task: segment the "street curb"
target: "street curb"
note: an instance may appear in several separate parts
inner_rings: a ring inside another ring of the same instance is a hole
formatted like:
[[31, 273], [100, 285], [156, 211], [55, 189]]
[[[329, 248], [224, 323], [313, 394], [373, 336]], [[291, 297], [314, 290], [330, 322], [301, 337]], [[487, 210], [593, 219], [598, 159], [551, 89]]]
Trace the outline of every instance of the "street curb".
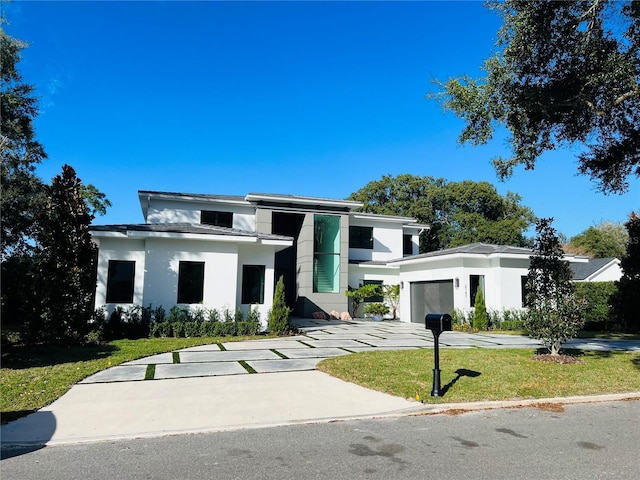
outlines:
[[[432, 405], [425, 404], [409, 407], [405, 409], [374, 414], [345, 416], [270, 422], [248, 424], [229, 425], [222, 427], [212, 427], [200, 429], [189, 429], [154, 431], [125, 435], [113, 435], [76, 438], [72, 440], [55, 440], [42, 443], [38, 442], [0, 442], [0, 447], [4, 450], [23, 448], [46, 447], [72, 445], [150, 438], [159, 438], [172, 436], [201, 434], [269, 428], [286, 426], [335, 423], [362, 420], [388, 419], [415, 416], [442, 415], [456, 415], [491, 410], [518, 408], [537, 408], [560, 412], [563, 405], [585, 404], [624, 401], [640, 401], [640, 392], [630, 392], [628, 393], [595, 395], [501, 401], [491, 401], [464, 403], [452, 403]], [[556, 406], [557, 410], [548, 407]]]
[[633, 401], [640, 400], [640, 392], [628, 392], [628, 393], [559, 397], [531, 399], [500, 401], [489, 401], [465, 403], [456, 403], [425, 405], [421, 411], [412, 415], [420, 415], [453, 414], [487, 410], [509, 408], [524, 408], [531, 407], [540, 408], [546, 405], [564, 405], [594, 403], [610, 402], [617, 401]]

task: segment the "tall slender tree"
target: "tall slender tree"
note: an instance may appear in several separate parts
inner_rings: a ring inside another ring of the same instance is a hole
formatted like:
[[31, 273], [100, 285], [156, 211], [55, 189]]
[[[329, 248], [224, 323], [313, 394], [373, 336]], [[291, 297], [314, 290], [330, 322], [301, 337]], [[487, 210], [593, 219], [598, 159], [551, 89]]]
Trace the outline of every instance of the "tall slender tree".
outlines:
[[39, 295], [42, 306], [40, 319], [42, 323], [38, 327], [40, 335], [51, 341], [81, 341], [87, 330], [88, 321], [93, 310], [93, 295], [96, 287], [95, 272], [95, 260], [96, 248], [91, 239], [89, 228], [93, 217], [83, 197], [83, 186], [74, 169], [68, 165], [64, 165], [60, 174], [53, 178], [51, 185], [46, 187], [47, 193], [47, 203], [38, 216], [37, 229], [37, 250], [35, 255], [39, 288]]
[[2, 26], [4, 19], [0, 19], [0, 122], [0, 154], [1, 158], [0, 177], [1, 188], [0, 203], [2, 218], [0, 243], [2, 260], [13, 254], [23, 253], [31, 247], [36, 214], [41, 208], [44, 194], [42, 181], [35, 175], [35, 167], [47, 157], [43, 147], [36, 139], [33, 123], [38, 114], [37, 98], [34, 93], [34, 86], [25, 84], [17, 68], [21, 52], [27, 46], [22, 42], [7, 35]]
[[549, 349], [552, 355], [558, 355], [561, 347], [567, 340], [575, 336], [584, 323], [580, 313], [580, 304], [573, 294], [572, 272], [567, 261], [562, 258], [564, 254], [555, 230], [552, 226], [553, 218], [544, 218], [537, 221], [533, 253], [530, 259], [530, 265], [527, 281], [526, 305], [528, 309], [528, 313], [525, 328], [532, 338], [542, 340]]
[[614, 314], [623, 331], [631, 333], [640, 333], [640, 217], [633, 211], [625, 225], [629, 235], [629, 239], [626, 252], [621, 261], [621, 266], [623, 274], [620, 280], [616, 283], [618, 290], [613, 299]]

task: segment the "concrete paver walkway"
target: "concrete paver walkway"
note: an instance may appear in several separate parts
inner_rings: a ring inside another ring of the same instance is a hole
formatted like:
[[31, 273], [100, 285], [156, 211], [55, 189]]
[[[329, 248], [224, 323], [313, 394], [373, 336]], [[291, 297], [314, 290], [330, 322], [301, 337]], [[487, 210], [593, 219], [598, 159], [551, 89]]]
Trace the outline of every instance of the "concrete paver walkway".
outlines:
[[[295, 319], [294, 323], [299, 329], [300, 335], [289, 337], [236, 342], [229, 342], [186, 348], [129, 362], [98, 373], [83, 380], [81, 384], [168, 379], [176, 378], [201, 377], [314, 370], [320, 361], [327, 358], [363, 351], [427, 348], [433, 348], [433, 336], [422, 324], [394, 322], [353, 321], [349, 322]], [[440, 338], [440, 347], [445, 348], [524, 348], [541, 347], [541, 343], [524, 336], [486, 333], [474, 334], [459, 332], [444, 332]], [[566, 347], [588, 350], [631, 350], [640, 351], [640, 342], [573, 339]], [[148, 366], [153, 366], [155, 371], [152, 376]]]
[[[2, 447], [17, 445], [48, 445], [233, 429], [352, 418], [367, 418], [401, 414], [442, 407], [424, 405], [374, 391], [336, 379], [315, 370], [317, 363], [326, 358], [368, 350], [433, 348], [433, 338], [423, 325], [394, 322], [355, 321], [351, 322], [298, 320], [299, 335], [291, 337], [206, 345], [155, 355], [110, 368], [85, 379], [52, 404], [33, 414], [0, 427]], [[441, 348], [492, 348], [537, 347], [539, 343], [522, 336], [445, 332], [440, 338]], [[640, 351], [640, 341], [573, 340], [568, 346], [584, 349]]]

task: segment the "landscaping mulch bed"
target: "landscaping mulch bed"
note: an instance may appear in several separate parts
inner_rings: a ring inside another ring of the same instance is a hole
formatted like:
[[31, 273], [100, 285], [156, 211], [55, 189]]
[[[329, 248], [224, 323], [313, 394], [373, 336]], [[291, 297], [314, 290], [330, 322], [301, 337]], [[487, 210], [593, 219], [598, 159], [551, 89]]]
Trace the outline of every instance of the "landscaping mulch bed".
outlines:
[[545, 354], [537, 354], [533, 358], [538, 361], [552, 362], [560, 364], [578, 364], [585, 363], [580, 359], [570, 355], [561, 354], [557, 355]]

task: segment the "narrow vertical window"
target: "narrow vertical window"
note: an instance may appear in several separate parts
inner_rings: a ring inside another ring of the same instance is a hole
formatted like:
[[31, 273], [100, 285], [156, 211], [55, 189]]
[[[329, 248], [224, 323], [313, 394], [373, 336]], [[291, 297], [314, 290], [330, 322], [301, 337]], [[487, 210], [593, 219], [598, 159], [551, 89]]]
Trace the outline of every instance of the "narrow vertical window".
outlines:
[[340, 260], [340, 216], [318, 215], [314, 215], [314, 253], [313, 276], [313, 291], [319, 293], [339, 293]]
[[106, 303], [133, 303], [135, 276], [135, 261], [130, 261], [110, 260], [108, 266]]
[[413, 255], [413, 248], [412, 235], [408, 234], [404, 234], [403, 237], [403, 256], [408, 256]]
[[179, 264], [177, 303], [188, 304], [199, 303], [203, 301], [204, 283], [204, 262], [181, 261]]
[[486, 300], [486, 292], [485, 288], [484, 275], [470, 275], [470, 307], [475, 307], [475, 299], [478, 289], [482, 289], [482, 290]]
[[243, 265], [242, 280], [242, 304], [264, 304], [265, 265], [263, 265]]

